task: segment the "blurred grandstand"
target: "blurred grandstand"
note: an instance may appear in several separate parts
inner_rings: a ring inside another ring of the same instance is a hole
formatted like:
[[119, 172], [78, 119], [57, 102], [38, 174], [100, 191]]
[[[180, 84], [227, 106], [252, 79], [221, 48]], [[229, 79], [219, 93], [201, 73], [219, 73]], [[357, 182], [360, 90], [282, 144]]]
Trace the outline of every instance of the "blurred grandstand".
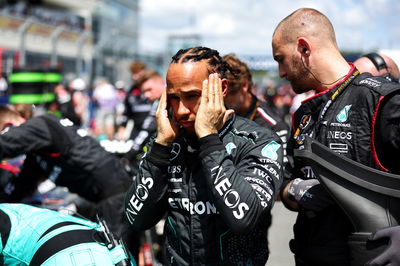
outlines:
[[2, 0], [0, 4], [0, 32], [2, 36], [0, 43], [0, 72], [2, 77], [8, 77], [14, 67], [45, 68], [51, 67], [60, 69], [64, 77], [80, 77], [90, 82], [97, 76], [105, 77], [112, 81], [121, 80], [129, 80], [128, 66], [138, 54], [138, 0], [99, 1], [91, 0], [37, 0], [33, 1], [11, 0]]
[[[39, 72], [58, 71], [64, 83], [76, 78], [82, 78], [88, 85], [88, 90], [92, 89], [96, 80], [106, 78], [112, 85], [119, 81], [124, 81], [127, 87], [132, 82], [128, 66], [135, 60], [144, 61], [149, 68], [164, 73], [171, 57], [178, 49], [193, 46], [202, 45], [202, 35], [196, 32], [179, 33], [168, 36], [167, 46], [164, 54], [142, 54], [139, 49], [140, 1], [134, 0], [0, 0], [0, 68], [0, 95], [12, 94], [9, 84], [9, 79], [14, 69], [32, 70]], [[240, 59], [247, 63], [253, 74], [253, 78], [258, 89], [257, 93], [268, 97], [277, 94], [285, 81], [279, 78], [277, 71], [277, 66], [271, 55], [239, 55]], [[354, 61], [362, 52], [357, 51], [344, 53], [348, 61]], [[3, 104], [4, 99], [0, 99]]]

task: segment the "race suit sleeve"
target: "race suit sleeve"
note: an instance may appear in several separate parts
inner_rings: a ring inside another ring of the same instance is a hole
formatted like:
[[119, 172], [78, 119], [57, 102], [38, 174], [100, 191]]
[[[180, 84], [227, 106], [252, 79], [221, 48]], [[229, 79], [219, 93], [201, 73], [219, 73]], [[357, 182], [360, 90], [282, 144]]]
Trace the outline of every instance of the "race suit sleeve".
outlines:
[[241, 141], [234, 156], [228, 153], [217, 134], [212, 134], [200, 139], [200, 157], [202, 161], [203, 172], [207, 174], [205, 177], [211, 193], [211, 197], [217, 209], [225, 222], [234, 233], [244, 233], [254, 228], [261, 217], [268, 213], [272, 207], [278, 190], [282, 181], [282, 167], [283, 155], [281, 141], [279, 137], [269, 137], [263, 136], [254, 140]]
[[376, 136], [375, 141], [375, 145], [377, 153], [378, 158], [383, 167], [396, 174], [400, 174], [400, 167], [398, 157], [400, 150], [400, 95], [397, 94], [389, 98], [381, 104], [382, 106], [379, 111], [376, 123], [375, 134]]
[[50, 146], [52, 141], [51, 134], [47, 125], [45, 121], [38, 117], [37, 118], [33, 118], [24, 123], [19, 126], [10, 128], [9, 130], [0, 136], [0, 158], [12, 158], [22, 154], [25, 154], [29, 152], [33, 152]]
[[133, 227], [133, 229], [139, 231], [148, 229], [155, 225], [164, 215], [167, 209], [167, 200], [166, 195], [168, 183], [167, 176], [167, 167], [169, 164], [169, 158], [172, 148], [151, 141], [149, 145], [149, 151], [143, 158], [140, 164], [138, 175], [134, 178], [133, 183], [127, 192], [125, 200], [125, 213], [129, 222]]
[[133, 145], [131, 149], [124, 157], [128, 159], [130, 161], [135, 160], [137, 155], [142, 152], [143, 147], [153, 133], [156, 132], [156, 122], [155, 117], [158, 104], [158, 100], [154, 102], [150, 111], [146, 118], [144, 119], [143, 124], [141, 129], [138, 133], [133, 139]]

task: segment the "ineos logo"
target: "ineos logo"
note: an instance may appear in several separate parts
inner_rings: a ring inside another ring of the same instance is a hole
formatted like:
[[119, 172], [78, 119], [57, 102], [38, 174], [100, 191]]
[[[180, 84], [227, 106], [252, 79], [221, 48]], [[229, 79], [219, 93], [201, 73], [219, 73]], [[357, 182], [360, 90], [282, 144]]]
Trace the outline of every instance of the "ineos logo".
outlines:
[[174, 160], [175, 159], [176, 159], [180, 152], [181, 148], [180, 144], [178, 143], [173, 143], [173, 147], [171, 152], [172, 158], [171, 156], [170, 161]]
[[[240, 197], [237, 191], [233, 190], [234, 189], [229, 189], [229, 190], [225, 192], [224, 199], [225, 204], [230, 208], [236, 208], [237, 206], [240, 202]], [[229, 197], [230, 196], [231, 196], [233, 197]], [[230, 200], [228, 199], [230, 198]]]
[[136, 193], [135, 193], [137, 197], [140, 201], [145, 201], [147, 199], [149, 192], [148, 194], [148, 190], [146, 186], [142, 184], [139, 184], [137, 187]]

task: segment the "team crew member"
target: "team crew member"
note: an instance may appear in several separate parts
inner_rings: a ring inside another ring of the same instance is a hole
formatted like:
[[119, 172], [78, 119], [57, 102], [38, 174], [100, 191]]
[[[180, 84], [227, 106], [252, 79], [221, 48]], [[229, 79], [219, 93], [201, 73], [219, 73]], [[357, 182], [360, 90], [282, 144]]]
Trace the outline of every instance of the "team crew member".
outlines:
[[[135, 261], [130, 261], [129, 257], [122, 244], [115, 240], [106, 229], [99, 224], [54, 211], [34, 207], [22, 204], [0, 204], [0, 265], [95, 265], [99, 266], [118, 265], [136, 265]], [[110, 237], [115, 241], [110, 242]]]
[[[125, 108], [124, 107], [123, 121], [122, 125], [120, 125], [124, 132], [126, 130], [130, 132], [125, 133], [129, 138], [133, 138], [140, 131], [144, 121], [149, 114], [152, 108], [152, 103], [147, 100], [141, 92], [139, 85], [144, 75], [147, 71], [146, 64], [140, 61], [134, 61], [130, 66], [130, 70], [132, 74], [132, 79], [133, 83], [131, 87], [128, 92], [124, 102]], [[129, 125], [133, 123], [133, 127], [131, 130]]]
[[131, 136], [133, 140], [133, 145], [131, 149], [124, 157], [131, 162], [136, 166], [137, 162], [137, 156], [143, 152], [143, 148], [149, 139], [156, 131], [156, 125], [155, 116], [160, 97], [162, 93], [165, 88], [165, 82], [161, 75], [157, 72], [150, 70], [146, 70], [142, 75], [141, 79], [138, 84], [139, 89], [148, 102], [152, 103], [152, 107], [147, 116], [143, 121], [140, 128], [140, 130], [138, 130]]
[[[301, 93], [314, 89], [318, 94], [304, 101], [294, 115], [293, 122], [293, 131], [288, 143], [288, 155], [295, 149], [302, 149], [304, 135], [311, 136], [334, 151], [365, 165], [387, 171], [399, 173], [398, 161], [395, 155], [399, 153], [400, 139], [398, 134], [400, 125], [400, 113], [396, 111], [400, 105], [399, 86], [381, 77], [372, 77], [369, 73], [360, 74], [353, 64], [348, 64], [340, 53], [336, 41], [333, 26], [325, 15], [314, 9], [303, 8], [295, 11], [280, 22], [273, 35], [272, 44], [274, 59], [278, 62], [280, 76], [290, 81], [295, 93]], [[298, 216], [294, 229], [294, 240], [289, 244], [295, 255], [296, 265], [349, 265], [354, 258], [350, 258], [347, 243], [349, 234], [353, 229], [349, 219], [331, 198], [315, 177], [311, 168], [301, 162], [295, 161], [282, 191], [282, 199], [290, 209], [298, 210]]]
[[[246, 63], [242, 62], [235, 54], [227, 54], [221, 58], [228, 63], [233, 72], [227, 72], [228, 88], [228, 92], [224, 99], [227, 106], [235, 110], [235, 114], [254, 121], [259, 125], [268, 127], [277, 133], [281, 137], [285, 155], [286, 144], [289, 132], [289, 128], [287, 124], [279, 118], [266, 102], [259, 99], [252, 93], [253, 87], [254, 86], [251, 73]], [[284, 157], [284, 163], [288, 162], [287, 161], [286, 157]]]
[[130, 178], [118, 158], [104, 150], [95, 139], [82, 133], [70, 120], [50, 115], [44, 115], [25, 120], [17, 113], [4, 106], [0, 106], [0, 128], [3, 132], [0, 136], [0, 159], [7, 158], [12, 158], [25, 153], [27, 156], [15, 182], [15, 188], [10, 194], [11, 202], [18, 202], [24, 197], [35, 190], [40, 180], [47, 177], [57, 185], [67, 187], [71, 192], [76, 193], [82, 197], [97, 204], [96, 210], [108, 223], [111, 230], [119, 236], [125, 223], [123, 213], [123, 203], [124, 195], [131, 182]]
[[282, 153], [281, 140], [274, 132], [251, 121], [234, 115], [232, 110], [225, 110], [223, 97], [227, 92], [227, 83], [225, 77], [228, 65], [222, 60], [217, 51], [203, 47], [196, 47], [180, 51], [173, 57], [167, 73], [167, 89], [162, 95], [157, 113], [157, 135], [154, 141], [149, 143], [149, 151], [141, 162], [138, 176], [129, 190], [126, 199], [126, 214], [133, 227], [137, 230], [143, 230], [151, 227], [167, 213], [165, 228], [167, 261], [167, 265], [238, 265], [242, 264], [257, 265], [265, 265], [268, 257], [265, 220], [274, 202], [275, 197], [281, 183], [282, 167]]

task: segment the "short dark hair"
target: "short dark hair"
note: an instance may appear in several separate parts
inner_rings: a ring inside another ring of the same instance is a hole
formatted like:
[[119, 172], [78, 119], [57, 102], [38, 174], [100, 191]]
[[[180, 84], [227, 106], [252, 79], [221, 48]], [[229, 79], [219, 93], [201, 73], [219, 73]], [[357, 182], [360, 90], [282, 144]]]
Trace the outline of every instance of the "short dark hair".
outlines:
[[235, 54], [231, 53], [229, 54], [225, 55], [221, 58], [230, 66], [231, 69], [235, 71], [235, 73], [229, 72], [227, 73], [228, 87], [228, 92], [230, 93], [234, 93], [238, 91], [246, 85], [246, 81], [250, 90], [253, 86], [252, 76], [249, 68], [247, 64], [240, 60]]
[[172, 57], [171, 64], [177, 63], [196, 62], [206, 60], [211, 68], [207, 70], [210, 74], [215, 72], [219, 74], [221, 78], [226, 78], [226, 73], [232, 70], [229, 66], [220, 56], [218, 51], [205, 47], [198, 46], [193, 48], [183, 49], [180, 50]]
[[132, 73], [134, 74], [139, 72], [145, 69], [146, 69], [146, 64], [144, 62], [140, 61], [136, 61], [132, 62], [129, 68], [131, 72]]
[[8, 106], [2, 105], [0, 105], [0, 129], [3, 129], [8, 122], [12, 121], [21, 117], [21, 115], [17, 112], [13, 110], [11, 110]]
[[137, 86], [139, 87], [145, 82], [148, 80], [153, 78], [156, 77], [162, 78], [162, 77], [157, 71], [151, 70], [145, 70], [141, 77], [140, 78], [137, 82]]

